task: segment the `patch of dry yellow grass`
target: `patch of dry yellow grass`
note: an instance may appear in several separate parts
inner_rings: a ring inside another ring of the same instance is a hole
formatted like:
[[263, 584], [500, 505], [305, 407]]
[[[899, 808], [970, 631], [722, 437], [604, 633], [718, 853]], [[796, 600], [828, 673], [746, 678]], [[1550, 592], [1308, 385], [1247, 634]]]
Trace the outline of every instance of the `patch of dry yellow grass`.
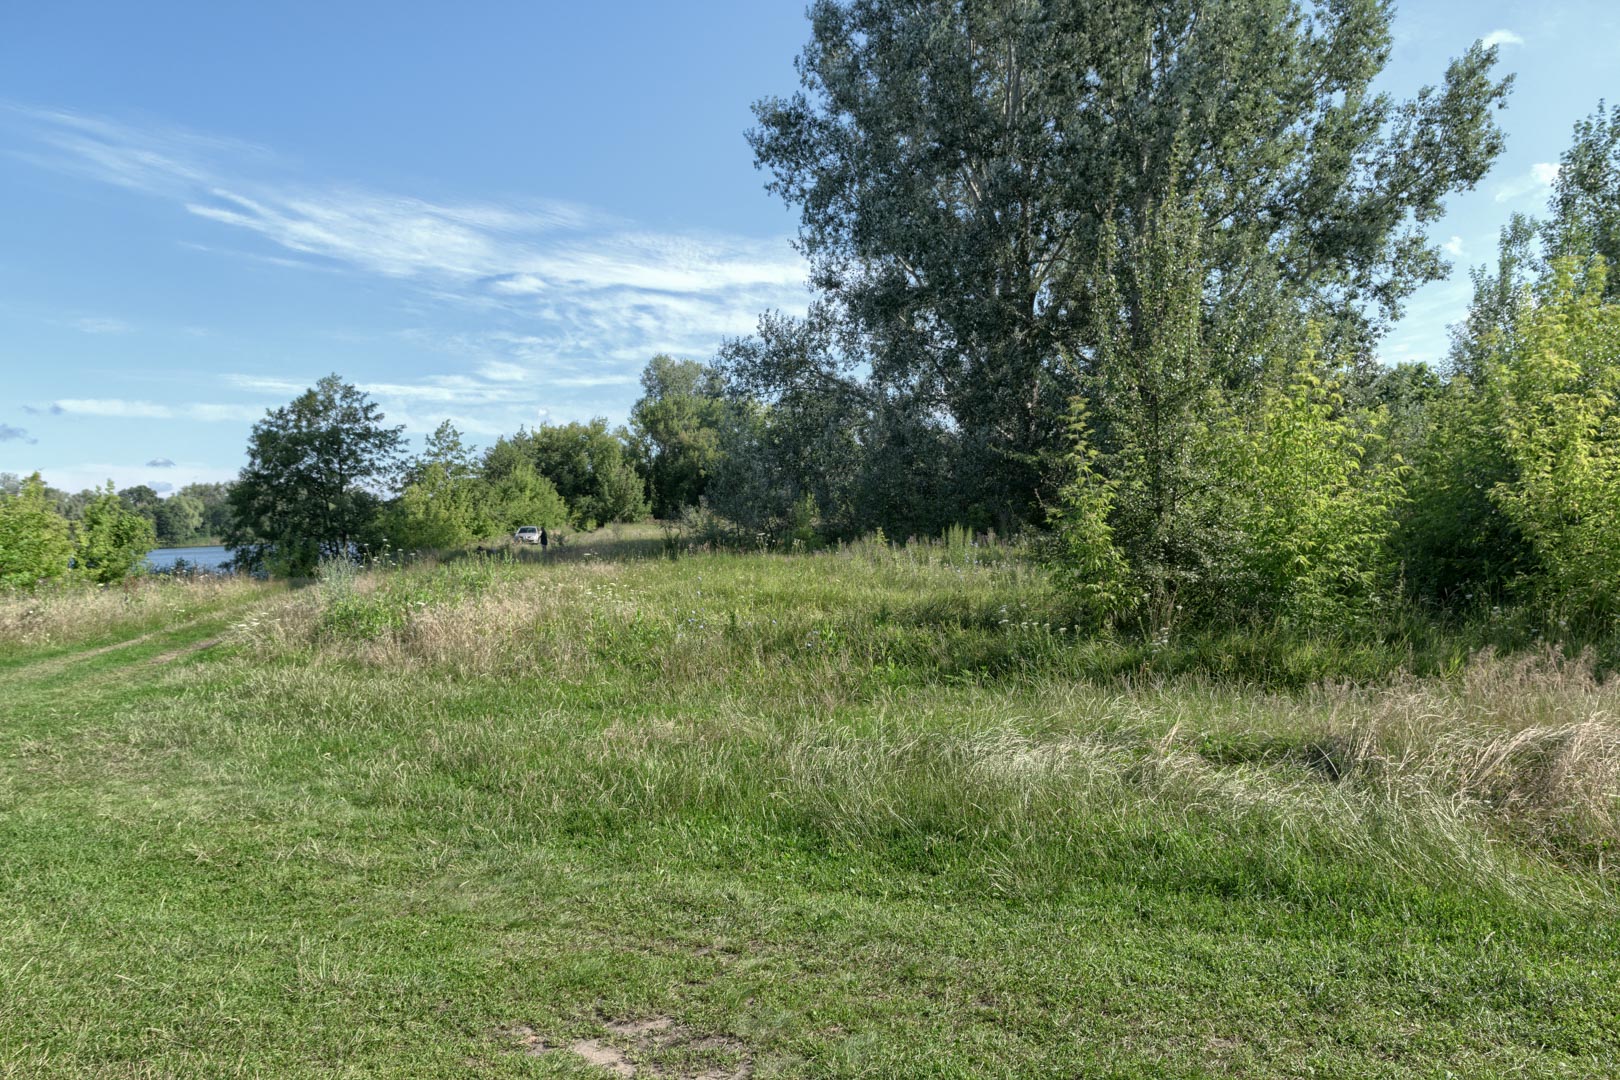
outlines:
[[90, 641], [125, 631], [173, 625], [249, 599], [256, 594], [276, 592], [281, 587], [236, 575], [209, 575], [184, 578], [137, 577], [117, 586], [74, 585], [28, 592], [0, 593], [0, 648], [36, 648]]

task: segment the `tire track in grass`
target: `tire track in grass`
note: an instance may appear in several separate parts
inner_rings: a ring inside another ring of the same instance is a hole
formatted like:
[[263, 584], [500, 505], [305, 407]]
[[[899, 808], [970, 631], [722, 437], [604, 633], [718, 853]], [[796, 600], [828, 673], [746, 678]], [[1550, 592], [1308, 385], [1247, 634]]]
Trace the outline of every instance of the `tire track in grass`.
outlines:
[[250, 602], [215, 611], [168, 627], [142, 633], [124, 640], [51, 657], [14, 668], [0, 675], [0, 686], [10, 690], [25, 688], [37, 691], [59, 677], [70, 675], [77, 679], [87, 675], [101, 676], [164, 663], [216, 646], [224, 640], [224, 631], [255, 603]]

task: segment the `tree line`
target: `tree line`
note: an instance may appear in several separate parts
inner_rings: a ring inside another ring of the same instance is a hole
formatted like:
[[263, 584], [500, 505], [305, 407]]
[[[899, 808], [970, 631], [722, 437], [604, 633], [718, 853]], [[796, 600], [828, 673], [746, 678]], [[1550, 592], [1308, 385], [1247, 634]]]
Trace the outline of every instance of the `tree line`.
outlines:
[[153, 546], [217, 539], [232, 551], [239, 568], [307, 576], [324, 557], [460, 548], [508, 535], [521, 525], [590, 530], [604, 523], [638, 521], [652, 512], [671, 517], [699, 501], [717, 455], [722, 390], [713, 372], [702, 364], [661, 355], [653, 358], [642, 375], [645, 394], [632, 411], [630, 428], [611, 428], [604, 419], [519, 430], [477, 453], [448, 420], [427, 437], [423, 452], [408, 456], [403, 428], [389, 425], [376, 402], [337, 375], [330, 376], [253, 426], [246, 467], [232, 484], [191, 484], [164, 498], [147, 485], [66, 493], [45, 485], [39, 476], [0, 475], [0, 581], [15, 587], [72, 576], [113, 582], [135, 571]]
[[1259, 4], [1244, 0], [1158, 2], [817, 0], [797, 94], [758, 102], [751, 140], [770, 187], [800, 212], [799, 246], [812, 262], [813, 299], [805, 317], [766, 313], [754, 335], [725, 345], [714, 364], [732, 405], [708, 502], [734, 520], [768, 532], [936, 534], [949, 523], [1002, 531], [1050, 526], [1046, 552], [1094, 620], [1154, 629], [1184, 619], [1277, 619], [1340, 628], [1410, 601], [1441, 612], [1517, 599], [1609, 628], [1620, 614], [1620, 291], [1609, 268], [1620, 255], [1620, 111], [1603, 106], [1576, 126], [1541, 223], [1517, 216], [1504, 229], [1498, 266], [1481, 270], [1444, 364], [1381, 366], [1376, 347], [1414, 290], [1449, 269], [1425, 231], [1451, 194], [1475, 187], [1499, 155], [1511, 78], [1495, 75], [1496, 49], [1475, 43], [1408, 101], [1372, 89], [1390, 53], [1392, 6], [1372, 0]]
[[1620, 617], [1620, 272], [1620, 111], [1603, 106], [1576, 127], [1542, 221], [1516, 216], [1504, 227], [1497, 266], [1478, 269], [1444, 364], [1381, 366], [1376, 348], [1414, 290], [1449, 270], [1426, 231], [1450, 195], [1475, 187], [1499, 155], [1511, 79], [1495, 74], [1496, 50], [1476, 42], [1410, 100], [1373, 89], [1390, 55], [1392, 7], [1377, 0], [1044, 2], [817, 0], [797, 94], [757, 102], [750, 140], [770, 188], [799, 210], [813, 293], [806, 314], [762, 313], [756, 333], [723, 343], [709, 363], [655, 357], [626, 429], [598, 421], [518, 431], [475, 455], [448, 424], [413, 458], [372, 401], [334, 375], [254, 427], [247, 467], [229, 493], [225, 540], [245, 563], [304, 573], [322, 556], [378, 548], [458, 547], [524, 524], [572, 526], [696, 513], [713, 535], [768, 542], [938, 534], [948, 527], [1042, 532], [1044, 553], [1095, 622], [1160, 627], [1179, 619], [1273, 618], [1341, 627], [1409, 602], [1441, 611], [1520, 599], [1587, 621]]

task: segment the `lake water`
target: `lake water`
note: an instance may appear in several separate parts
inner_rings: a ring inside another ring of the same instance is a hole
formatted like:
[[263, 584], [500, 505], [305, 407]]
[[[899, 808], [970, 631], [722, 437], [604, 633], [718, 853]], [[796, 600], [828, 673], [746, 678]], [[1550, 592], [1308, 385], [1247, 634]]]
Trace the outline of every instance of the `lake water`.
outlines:
[[183, 560], [189, 565], [205, 570], [213, 571], [226, 569], [231, 557], [223, 546], [204, 546], [202, 547], [160, 548], [152, 550], [147, 556], [147, 567], [153, 570], [166, 570], [173, 567], [178, 561]]

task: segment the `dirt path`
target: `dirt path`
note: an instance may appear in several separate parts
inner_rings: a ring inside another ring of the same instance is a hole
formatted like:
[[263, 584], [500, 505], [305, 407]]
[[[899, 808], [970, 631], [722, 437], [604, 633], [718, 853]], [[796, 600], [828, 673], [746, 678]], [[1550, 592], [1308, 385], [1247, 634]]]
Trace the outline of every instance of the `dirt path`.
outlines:
[[[126, 652], [152, 642], [183, 635], [190, 631], [213, 624], [221, 631], [256, 603], [262, 603], [262, 597], [251, 602], [219, 610], [168, 626], [145, 632], [123, 640], [47, 658], [23, 665], [0, 674], [0, 682], [14, 684], [35, 683], [52, 678], [80, 664], [113, 654]], [[222, 633], [216, 633], [203, 640], [181, 644], [152, 656], [132, 660], [129, 664], [118, 665], [111, 670], [122, 671], [134, 666], [158, 665], [217, 646], [225, 639]]]

